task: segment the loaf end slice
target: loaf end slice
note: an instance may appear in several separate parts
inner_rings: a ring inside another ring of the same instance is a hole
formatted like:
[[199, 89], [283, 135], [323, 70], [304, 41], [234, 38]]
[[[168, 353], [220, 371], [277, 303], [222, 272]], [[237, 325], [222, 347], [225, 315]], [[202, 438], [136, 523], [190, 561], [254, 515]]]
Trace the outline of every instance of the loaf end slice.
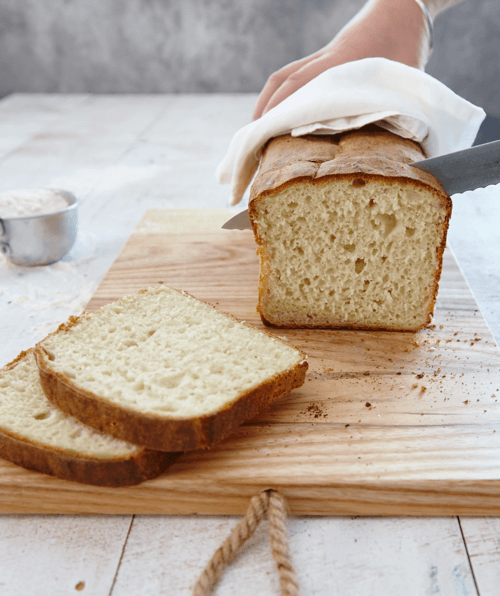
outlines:
[[416, 331], [430, 324], [437, 295], [448, 226], [451, 213], [451, 200], [437, 179], [407, 164], [425, 158], [418, 144], [390, 133], [372, 129], [330, 137], [294, 138], [288, 135], [272, 140], [265, 150], [260, 169], [252, 188], [249, 211], [261, 260], [258, 310], [265, 324], [277, 327], [318, 327], [400, 331]]
[[177, 452], [211, 447], [233, 432], [242, 422], [254, 416], [273, 402], [303, 384], [307, 368], [306, 357], [300, 350], [275, 337], [254, 328], [185, 293], [159, 286], [107, 305], [95, 313], [69, 322], [39, 345], [36, 352], [41, 382], [48, 399], [60, 408], [90, 426], [115, 437], [154, 449]]
[[146, 449], [102, 434], [82, 424], [72, 417], [60, 411], [47, 400], [41, 387], [33, 349], [20, 354], [15, 360], [0, 370], [0, 456], [25, 468], [77, 482], [107, 487], [117, 487], [133, 485], [160, 475], [175, 460], [175, 455]]

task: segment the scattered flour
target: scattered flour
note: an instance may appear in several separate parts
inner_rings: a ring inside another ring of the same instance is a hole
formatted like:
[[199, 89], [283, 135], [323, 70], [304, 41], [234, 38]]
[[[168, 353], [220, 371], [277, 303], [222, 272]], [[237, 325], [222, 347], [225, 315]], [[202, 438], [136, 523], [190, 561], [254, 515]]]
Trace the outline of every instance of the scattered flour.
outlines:
[[95, 271], [96, 263], [96, 239], [94, 233], [86, 232], [80, 230], [75, 245], [65, 259], [51, 265], [32, 267], [23, 267], [11, 263], [4, 255], [0, 254], [0, 327], [3, 341], [0, 347], [0, 367], [14, 358], [22, 350], [26, 350], [55, 330], [72, 315], [80, 315], [96, 289], [99, 282], [106, 269]]

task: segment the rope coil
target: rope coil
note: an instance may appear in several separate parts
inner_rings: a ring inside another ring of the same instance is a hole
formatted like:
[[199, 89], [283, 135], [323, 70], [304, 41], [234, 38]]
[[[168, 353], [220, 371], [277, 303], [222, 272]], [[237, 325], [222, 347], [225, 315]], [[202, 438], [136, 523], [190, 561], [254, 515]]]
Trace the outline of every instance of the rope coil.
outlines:
[[213, 588], [221, 576], [226, 565], [232, 561], [244, 543], [253, 535], [261, 521], [268, 515], [269, 521], [269, 533], [272, 555], [276, 563], [279, 575], [282, 596], [299, 596], [298, 584], [297, 579], [291, 560], [286, 529], [286, 502], [284, 496], [274, 489], [267, 489], [251, 499], [250, 505], [243, 519], [238, 524], [214, 554], [206, 566], [195, 585], [192, 592], [192, 596], [209, 596]]

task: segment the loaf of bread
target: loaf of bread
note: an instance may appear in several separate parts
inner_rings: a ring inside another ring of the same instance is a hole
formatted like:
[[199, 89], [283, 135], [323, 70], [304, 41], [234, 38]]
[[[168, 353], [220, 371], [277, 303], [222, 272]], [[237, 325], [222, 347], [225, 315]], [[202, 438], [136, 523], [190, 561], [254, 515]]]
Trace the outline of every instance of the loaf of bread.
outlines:
[[174, 459], [173, 455], [162, 452], [152, 451], [111, 437], [91, 429], [54, 407], [46, 398], [41, 387], [33, 350], [19, 354], [18, 358], [0, 370], [0, 456], [26, 468], [81, 483], [112, 487], [136, 484], [161, 474]]
[[37, 346], [36, 354], [42, 387], [51, 402], [89, 426], [118, 438], [154, 449], [175, 452], [211, 447], [231, 433], [245, 420], [254, 416], [272, 402], [303, 384], [307, 367], [305, 356], [300, 350], [275, 337], [252, 327], [183, 292], [159, 286], [105, 306], [95, 313], [71, 320]]
[[332, 136], [311, 136], [295, 138], [287, 135], [272, 139], [265, 148], [259, 170], [251, 189], [249, 211], [261, 262], [258, 310], [264, 323], [276, 327], [348, 328], [355, 329], [416, 331], [430, 324], [436, 298], [451, 209], [451, 201], [438, 179], [407, 164], [426, 158], [418, 144], [373, 126], [358, 131]]

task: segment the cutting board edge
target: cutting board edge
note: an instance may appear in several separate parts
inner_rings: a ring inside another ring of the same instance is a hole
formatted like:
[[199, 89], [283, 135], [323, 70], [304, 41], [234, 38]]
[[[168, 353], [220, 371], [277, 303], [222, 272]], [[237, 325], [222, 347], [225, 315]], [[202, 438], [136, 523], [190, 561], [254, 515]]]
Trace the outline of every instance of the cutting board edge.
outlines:
[[[241, 515], [245, 513], [253, 496], [268, 488], [279, 490], [287, 499], [288, 513], [292, 515], [324, 516], [328, 515], [355, 516], [500, 516], [500, 479], [484, 481], [447, 481], [443, 491], [443, 481], [403, 482], [388, 483], [384, 486], [349, 484], [338, 486], [272, 486], [261, 484], [220, 485], [220, 490], [189, 496], [186, 490], [152, 490], [145, 484], [129, 489], [99, 489], [101, 493], [86, 490], [83, 484], [68, 490], [38, 488], [28, 500], [24, 494], [25, 487], [7, 492], [0, 485], [0, 514], [120, 514], [197, 515]], [[110, 494], [120, 497], [119, 502], [110, 503]]]

